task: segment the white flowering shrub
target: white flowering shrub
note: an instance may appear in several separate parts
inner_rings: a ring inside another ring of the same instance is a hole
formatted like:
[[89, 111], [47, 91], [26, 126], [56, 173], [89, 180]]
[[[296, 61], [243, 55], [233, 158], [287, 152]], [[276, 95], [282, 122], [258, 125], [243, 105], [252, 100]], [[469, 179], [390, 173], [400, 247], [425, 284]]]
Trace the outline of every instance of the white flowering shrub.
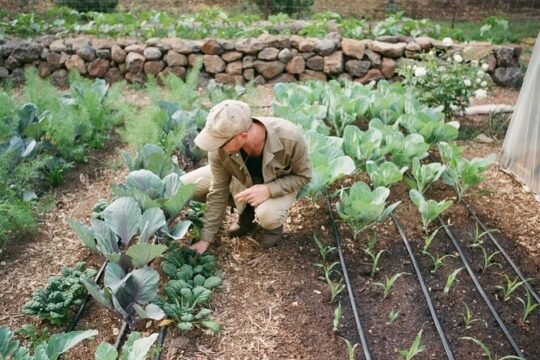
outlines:
[[491, 77], [485, 72], [488, 68], [486, 64], [475, 61], [466, 63], [461, 55], [456, 53], [452, 56], [438, 57], [433, 53], [420, 55], [416, 60], [411, 59], [403, 61], [397, 71], [403, 78], [403, 83], [416, 89], [419, 101], [433, 107], [442, 106], [446, 117], [450, 118], [456, 113], [462, 112], [470, 103], [470, 97], [475, 96], [479, 99], [485, 98], [492, 84]]

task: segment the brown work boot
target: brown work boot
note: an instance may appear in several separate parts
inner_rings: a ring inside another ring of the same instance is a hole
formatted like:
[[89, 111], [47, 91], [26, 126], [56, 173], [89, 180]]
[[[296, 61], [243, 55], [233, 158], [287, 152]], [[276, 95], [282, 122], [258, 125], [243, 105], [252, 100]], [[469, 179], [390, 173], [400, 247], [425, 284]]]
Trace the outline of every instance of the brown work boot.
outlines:
[[273, 230], [262, 229], [260, 240], [260, 245], [265, 249], [273, 247], [279, 244], [283, 237], [283, 225]]
[[246, 235], [250, 233], [254, 228], [255, 230], [256, 225], [253, 221], [255, 216], [254, 207], [247, 205], [243, 212], [239, 216], [238, 220], [229, 228], [229, 237], [241, 237]]

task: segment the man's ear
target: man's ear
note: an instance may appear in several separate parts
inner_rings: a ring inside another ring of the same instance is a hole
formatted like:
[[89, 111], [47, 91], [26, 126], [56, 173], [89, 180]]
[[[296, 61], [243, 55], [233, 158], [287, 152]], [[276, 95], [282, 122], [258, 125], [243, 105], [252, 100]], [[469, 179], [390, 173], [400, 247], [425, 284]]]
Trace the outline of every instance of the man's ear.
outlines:
[[247, 141], [248, 137], [248, 133], [249, 132], [245, 131], [239, 134], [242, 142], [243, 142]]

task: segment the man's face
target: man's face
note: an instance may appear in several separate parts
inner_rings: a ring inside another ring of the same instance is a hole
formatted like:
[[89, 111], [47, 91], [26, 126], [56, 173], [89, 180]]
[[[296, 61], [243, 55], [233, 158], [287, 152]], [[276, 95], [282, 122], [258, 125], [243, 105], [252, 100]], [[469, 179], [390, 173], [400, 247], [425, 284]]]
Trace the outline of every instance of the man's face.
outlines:
[[229, 153], [234, 153], [240, 151], [246, 142], [248, 137], [248, 133], [247, 132], [243, 132], [235, 136], [221, 147], [221, 149]]

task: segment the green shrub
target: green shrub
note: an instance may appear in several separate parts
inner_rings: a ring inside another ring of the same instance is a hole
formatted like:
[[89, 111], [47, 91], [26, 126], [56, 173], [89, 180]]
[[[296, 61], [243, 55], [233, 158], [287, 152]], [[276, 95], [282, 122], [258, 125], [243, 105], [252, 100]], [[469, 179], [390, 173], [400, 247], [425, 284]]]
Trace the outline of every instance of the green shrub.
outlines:
[[76, 10], [80, 12], [92, 11], [103, 12], [109, 12], [114, 10], [118, 4], [118, 0], [56, 0], [56, 4], [59, 6], [66, 6]]
[[[268, 0], [268, 4], [270, 11], [270, 13], [274, 14], [281, 13], [285, 13], [290, 15], [308, 11], [310, 10], [314, 3], [314, 0]], [[264, 11], [264, 0], [257, 0], [256, 2], [260, 9]]]

